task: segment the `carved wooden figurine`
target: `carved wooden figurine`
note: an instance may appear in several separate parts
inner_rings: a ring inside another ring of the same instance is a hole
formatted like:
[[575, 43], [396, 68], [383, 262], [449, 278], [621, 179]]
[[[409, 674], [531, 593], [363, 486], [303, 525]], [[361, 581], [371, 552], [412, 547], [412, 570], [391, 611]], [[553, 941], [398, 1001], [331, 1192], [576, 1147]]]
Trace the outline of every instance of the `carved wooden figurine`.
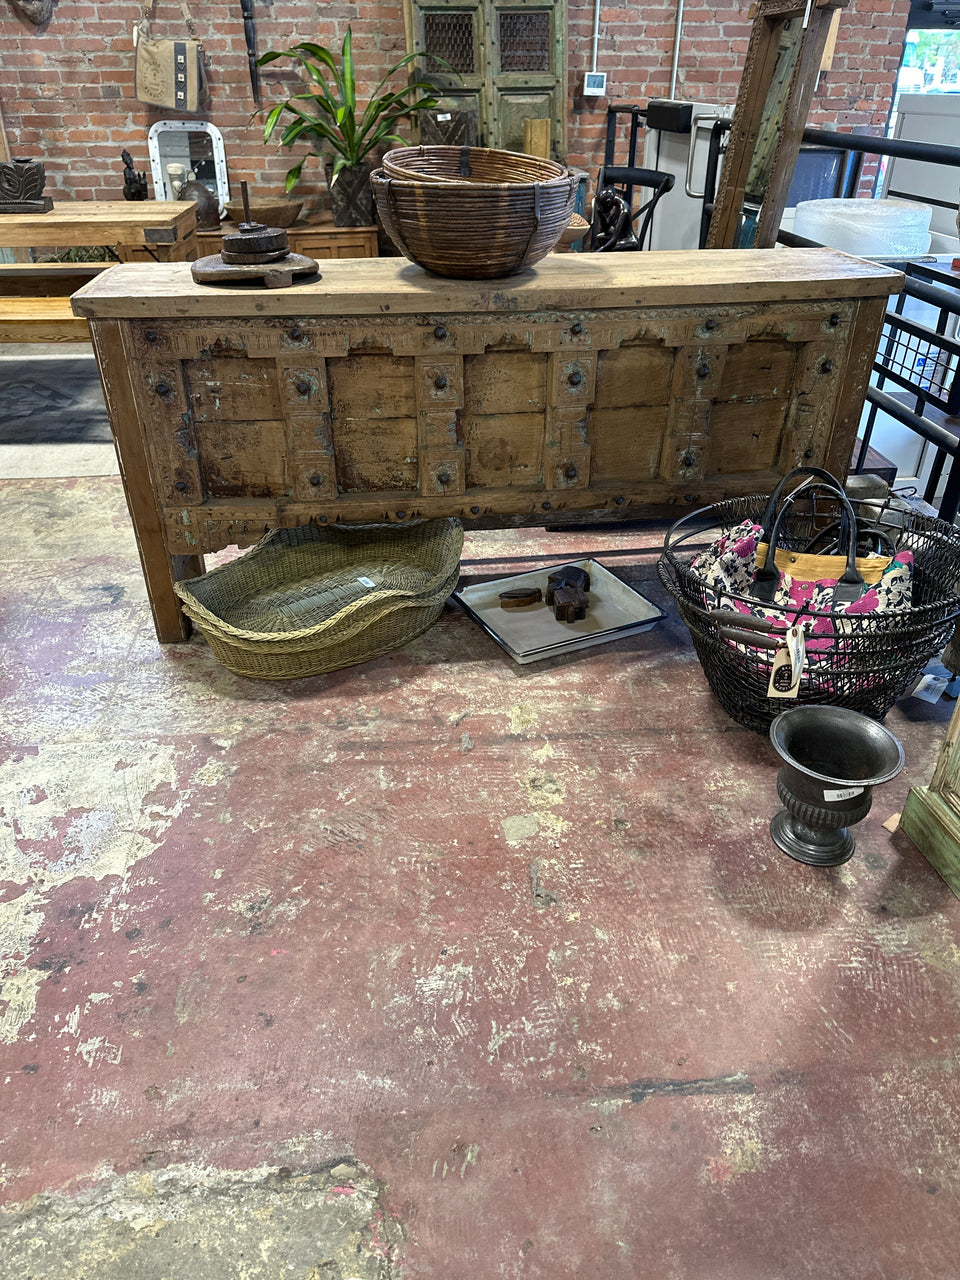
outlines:
[[565, 566], [549, 575], [546, 602], [548, 606], [553, 608], [556, 620], [564, 622], [574, 622], [584, 618], [589, 606], [587, 595], [590, 589], [590, 576], [584, 569], [576, 566]]
[[0, 163], [0, 213], [48, 213], [53, 207], [53, 198], [43, 196], [45, 181], [45, 169], [43, 163], [36, 160], [15, 158], [8, 162]]
[[505, 609], [521, 608], [541, 602], [543, 598], [542, 590], [538, 587], [508, 589], [499, 593], [500, 608]]

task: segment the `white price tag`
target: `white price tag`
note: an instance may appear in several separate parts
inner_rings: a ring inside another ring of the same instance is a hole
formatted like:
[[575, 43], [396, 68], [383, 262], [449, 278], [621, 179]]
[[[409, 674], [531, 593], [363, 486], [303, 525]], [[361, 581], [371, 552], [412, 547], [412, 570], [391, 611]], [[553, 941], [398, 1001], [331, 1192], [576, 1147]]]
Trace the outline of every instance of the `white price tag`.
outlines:
[[794, 698], [798, 694], [800, 681], [805, 664], [805, 639], [802, 627], [794, 626], [787, 633], [785, 642], [774, 656], [767, 692], [768, 697]]
[[948, 677], [929, 674], [923, 676], [913, 692], [913, 697], [933, 703], [939, 700], [949, 682]]
[[852, 787], [844, 789], [824, 789], [823, 794], [825, 801], [830, 802], [840, 801], [853, 798], [863, 793], [864, 787]]

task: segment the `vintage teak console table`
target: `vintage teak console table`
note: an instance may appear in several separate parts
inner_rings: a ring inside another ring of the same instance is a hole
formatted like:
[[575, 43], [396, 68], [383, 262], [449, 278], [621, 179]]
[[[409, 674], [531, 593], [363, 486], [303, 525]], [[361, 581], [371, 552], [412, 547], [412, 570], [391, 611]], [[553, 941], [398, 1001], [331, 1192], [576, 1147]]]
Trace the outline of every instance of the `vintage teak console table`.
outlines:
[[189, 633], [171, 582], [202, 572], [202, 555], [231, 544], [248, 545], [272, 527], [319, 521], [402, 521], [452, 514], [478, 524], [566, 522], [589, 513], [636, 517], [771, 489], [780, 476], [805, 460], [846, 472], [887, 295], [900, 287], [901, 274], [827, 249], [552, 255], [527, 274], [493, 282], [436, 278], [400, 258], [324, 262], [322, 279], [283, 290], [196, 285], [186, 264], [115, 266], [73, 295], [73, 306], [90, 324], [159, 639], [175, 642]]

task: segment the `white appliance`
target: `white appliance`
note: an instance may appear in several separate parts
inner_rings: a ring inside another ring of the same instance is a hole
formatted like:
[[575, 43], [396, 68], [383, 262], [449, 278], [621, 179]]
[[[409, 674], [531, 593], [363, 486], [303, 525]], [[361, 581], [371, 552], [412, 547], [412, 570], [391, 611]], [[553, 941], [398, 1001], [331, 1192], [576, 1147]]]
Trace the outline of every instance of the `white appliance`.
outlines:
[[[923, 202], [933, 208], [931, 227], [932, 238], [931, 253], [957, 253], [960, 249], [957, 226], [957, 212], [960, 199], [960, 168], [922, 161], [888, 158], [885, 165], [882, 195]], [[942, 94], [901, 94], [898, 102], [894, 138], [954, 147], [960, 146], [960, 93]]]
[[648, 248], [655, 250], [682, 249], [697, 249], [699, 245], [705, 174], [711, 131], [716, 120], [732, 118], [734, 105], [695, 101], [689, 104], [692, 108], [691, 132], [676, 133], [665, 130], [647, 129], [644, 141], [642, 167], [673, 173], [675, 180], [674, 187], [656, 206]]

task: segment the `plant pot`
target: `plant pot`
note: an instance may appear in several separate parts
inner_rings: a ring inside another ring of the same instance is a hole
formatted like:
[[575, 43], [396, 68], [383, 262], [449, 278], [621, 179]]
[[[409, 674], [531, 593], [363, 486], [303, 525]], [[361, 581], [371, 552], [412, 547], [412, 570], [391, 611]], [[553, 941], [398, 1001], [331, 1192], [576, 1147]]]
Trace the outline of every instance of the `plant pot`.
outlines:
[[366, 162], [340, 170], [335, 183], [331, 183], [334, 162], [328, 161], [323, 165], [330, 193], [334, 225], [340, 227], [373, 226], [375, 222], [373, 196], [370, 180], [373, 164]]
[[796, 860], [815, 866], [835, 866], [848, 861], [856, 845], [850, 827], [865, 818], [871, 809], [873, 788], [894, 778], [903, 767], [904, 755], [900, 743], [884, 726], [854, 711], [830, 705], [794, 707], [780, 714], [770, 726], [770, 738], [783, 764], [777, 779], [778, 796], [785, 807], [771, 822], [771, 835], [776, 846]]

